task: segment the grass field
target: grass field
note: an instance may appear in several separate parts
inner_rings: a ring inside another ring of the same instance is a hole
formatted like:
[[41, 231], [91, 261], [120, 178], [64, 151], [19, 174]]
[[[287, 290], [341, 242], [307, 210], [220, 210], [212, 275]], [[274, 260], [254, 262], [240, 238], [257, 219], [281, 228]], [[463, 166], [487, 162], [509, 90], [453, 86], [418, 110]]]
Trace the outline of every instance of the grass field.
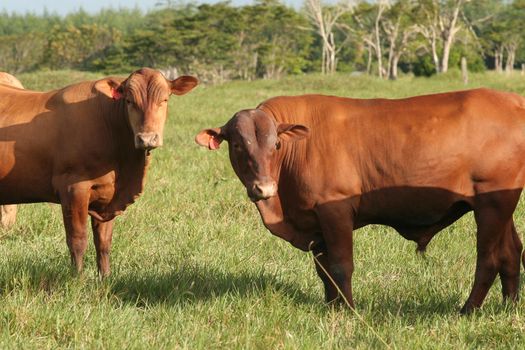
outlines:
[[[321, 283], [315, 273], [310, 255], [301, 252], [265, 230], [253, 205], [230, 167], [225, 146], [218, 152], [206, 152], [193, 142], [194, 135], [202, 128], [220, 126], [237, 110], [253, 107], [266, 98], [277, 95], [315, 92], [356, 97], [399, 97], [465, 88], [458, 73], [430, 79], [405, 77], [395, 82], [345, 75], [292, 77], [279, 81], [234, 82], [219, 86], [202, 86], [184, 97], [172, 97], [164, 147], [154, 151], [145, 194], [116, 221], [112, 257], [112, 277], [102, 282], [97, 279], [94, 249], [91, 243], [86, 256], [86, 271], [80, 278], [71, 275], [60, 210], [57, 205], [40, 204], [20, 206], [18, 223], [13, 229], [0, 231], [0, 348], [49, 349], [65, 348], [234, 349], [348, 349], [395, 348], [400, 349], [523, 348], [525, 343], [525, 302], [510, 307], [502, 304], [499, 281], [495, 283], [481, 311], [468, 317], [460, 317], [458, 311], [470, 292], [475, 262], [474, 218], [468, 215], [438, 235], [430, 244], [425, 258], [415, 255], [415, 243], [405, 240], [390, 228], [369, 225], [355, 233], [355, 272], [353, 281], [356, 312], [324, 306]], [[28, 89], [47, 89], [98, 76], [77, 72], [46, 72], [18, 76]], [[525, 78], [520, 76], [500, 76], [488, 74], [472, 75], [469, 87], [486, 86], [525, 94]], [[525, 232], [525, 207], [521, 204], [515, 215], [519, 232]]]

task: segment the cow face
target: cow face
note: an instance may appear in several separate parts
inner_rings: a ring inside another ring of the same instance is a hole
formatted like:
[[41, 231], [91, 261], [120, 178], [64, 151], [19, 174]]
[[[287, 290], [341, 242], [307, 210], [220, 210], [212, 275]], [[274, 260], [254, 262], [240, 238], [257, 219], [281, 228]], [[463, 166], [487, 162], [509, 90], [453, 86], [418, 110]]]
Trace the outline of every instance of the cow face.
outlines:
[[130, 75], [127, 79], [122, 82], [118, 82], [112, 79], [107, 79], [107, 83], [109, 88], [107, 95], [117, 101], [125, 103], [127, 114], [129, 124], [134, 135], [134, 140], [135, 148], [145, 150], [150, 150], [162, 145], [163, 141], [163, 130], [167, 115], [167, 103], [171, 94], [182, 95], [188, 92], [198, 84], [198, 80], [191, 76], [182, 76], [174, 80], [167, 80], [159, 71], [147, 68], [143, 68]]
[[278, 124], [263, 111], [256, 109], [239, 111], [224, 127], [203, 130], [194, 138], [198, 144], [212, 150], [218, 149], [223, 140], [228, 141], [230, 161], [236, 174], [247, 189], [247, 193], [252, 201], [271, 198], [277, 194], [277, 179], [279, 167], [277, 162], [282, 143], [299, 140], [307, 136], [309, 129], [302, 125], [290, 124]]

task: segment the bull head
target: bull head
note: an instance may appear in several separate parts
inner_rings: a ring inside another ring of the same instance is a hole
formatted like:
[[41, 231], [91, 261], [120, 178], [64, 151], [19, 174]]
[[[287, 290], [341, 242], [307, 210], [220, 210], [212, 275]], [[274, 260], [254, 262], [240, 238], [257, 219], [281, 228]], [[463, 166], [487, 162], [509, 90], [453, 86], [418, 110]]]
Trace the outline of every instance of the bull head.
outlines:
[[268, 114], [261, 110], [256, 109], [240, 111], [233, 116], [224, 127], [203, 130], [196, 136], [195, 140], [198, 144], [211, 150], [218, 149], [223, 140], [228, 141], [230, 161], [235, 172], [246, 188], [249, 198], [253, 201], [270, 198], [277, 194], [277, 172], [279, 167], [276, 161], [282, 142], [291, 142], [303, 139], [308, 135], [309, 130], [306, 126], [295, 124], [276, 123]]

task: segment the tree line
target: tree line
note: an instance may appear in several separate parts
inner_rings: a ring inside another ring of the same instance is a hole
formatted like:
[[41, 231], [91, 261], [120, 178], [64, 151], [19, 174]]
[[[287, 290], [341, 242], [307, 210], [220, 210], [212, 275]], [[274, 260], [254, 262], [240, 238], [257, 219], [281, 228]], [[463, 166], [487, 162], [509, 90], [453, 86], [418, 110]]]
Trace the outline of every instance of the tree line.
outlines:
[[127, 72], [137, 67], [146, 66], [196, 74], [204, 81], [215, 82], [237, 79], [277, 78], [287, 74], [299, 74], [307, 72], [361, 72], [395, 80], [401, 71], [426, 76], [446, 72], [452, 67], [459, 67], [461, 58], [466, 57], [470, 71], [493, 69], [499, 72], [509, 72], [525, 63], [525, 48], [521, 34], [525, 21], [525, 0], [383, 0], [371, 1], [345, 0], [337, 3], [318, 0], [305, 0], [300, 9], [289, 7], [277, 0], [257, 0], [250, 5], [235, 6], [228, 2], [194, 5], [165, 0], [146, 14], [137, 9], [105, 9], [93, 15], [82, 10], [63, 16], [47, 12], [41, 15], [0, 12], [0, 70], [16, 73], [42, 69], [75, 69], [105, 72], [109, 74]]

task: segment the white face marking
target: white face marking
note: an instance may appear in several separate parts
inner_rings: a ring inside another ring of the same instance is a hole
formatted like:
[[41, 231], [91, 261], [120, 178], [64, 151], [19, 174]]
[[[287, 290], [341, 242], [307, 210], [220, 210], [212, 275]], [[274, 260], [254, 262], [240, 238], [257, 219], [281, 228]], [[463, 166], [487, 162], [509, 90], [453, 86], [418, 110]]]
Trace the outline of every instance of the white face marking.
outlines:
[[249, 140], [246, 141], [248, 145], [251, 145], [253, 143]]

